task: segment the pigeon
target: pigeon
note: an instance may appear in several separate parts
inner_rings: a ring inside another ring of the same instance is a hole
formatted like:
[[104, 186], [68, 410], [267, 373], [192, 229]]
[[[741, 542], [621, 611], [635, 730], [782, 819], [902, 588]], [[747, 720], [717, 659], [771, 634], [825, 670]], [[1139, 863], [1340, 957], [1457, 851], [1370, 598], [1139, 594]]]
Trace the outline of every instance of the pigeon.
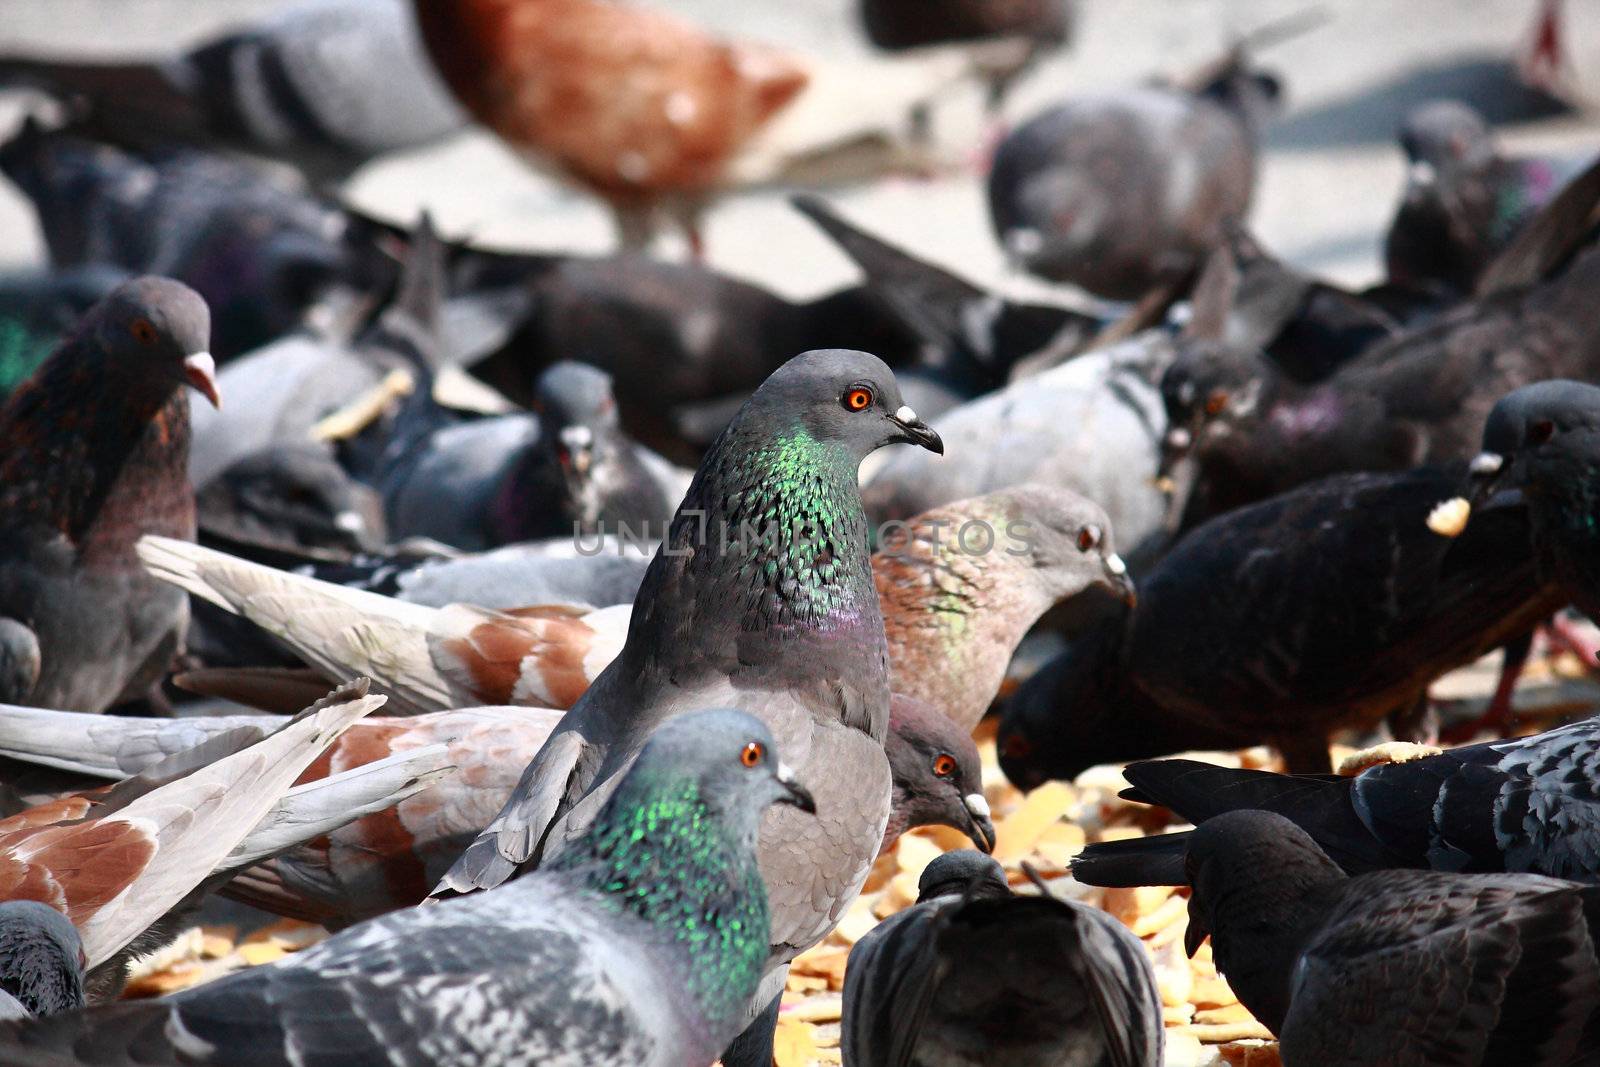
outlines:
[[[834, 164], [849, 167], [852, 176], [904, 165], [903, 128], [910, 110], [971, 78], [979, 66], [962, 46], [915, 58], [867, 60], [829, 65], [770, 46], [724, 39], [668, 11], [589, 0], [414, 0], [422, 37], [446, 84], [475, 118], [540, 169], [552, 170], [605, 199], [615, 216], [621, 247], [640, 250], [654, 235], [657, 214], [665, 214], [682, 228], [697, 259], [703, 253], [699, 221], [709, 200], [730, 187], [783, 182], [802, 166], [813, 179]], [[864, 98], [858, 87], [869, 77], [875, 92]]]
[[[476, 707], [406, 717], [368, 716], [342, 735], [304, 775], [292, 798], [315, 819], [343, 810], [348, 820], [324, 834], [247, 867], [218, 889], [220, 894], [275, 913], [336, 928], [418, 903], [511, 794], [520, 773], [560, 721], [561, 711], [520, 707]], [[167, 756], [221, 735], [264, 736], [277, 722], [258, 715], [187, 716], [172, 720], [109, 718], [85, 727], [70, 713], [8, 708], [0, 724], [0, 755], [42, 768], [26, 786], [27, 798], [39, 804], [96, 780], [142, 773]], [[936, 711], [908, 698], [894, 697], [885, 744], [893, 778], [893, 800], [880, 854], [892, 848], [901, 833], [923, 826], [946, 825], [965, 833], [982, 849], [993, 847], [994, 831], [982, 791], [980, 758], [972, 740]], [[398, 790], [380, 795], [391, 803], [378, 806], [359, 798], [334, 806], [333, 800], [393, 779], [400, 769], [429, 787], [408, 796]], [[435, 763], [454, 765], [456, 773], [438, 781]], [[23, 776], [12, 774], [7, 781], [23, 786]], [[370, 813], [357, 815], [363, 802]]]
[[1271, 361], [1258, 355], [1243, 366], [1217, 365], [1211, 382], [1196, 381], [1195, 398], [1204, 397], [1204, 416], [1186, 441], [1202, 482], [1225, 488], [1227, 498], [1215, 508], [1237, 507], [1336, 472], [1394, 470], [1473, 457], [1489, 409], [1507, 392], [1533, 381], [1564, 377], [1587, 379], [1600, 373], [1600, 324], [1588, 295], [1600, 267], [1600, 246], [1579, 248], [1600, 195], [1600, 165], [1598, 161], [1564, 189], [1485, 273], [1478, 297], [1370, 347], [1320, 383], [1302, 384], [1277, 371]]
[[221, 362], [275, 339], [297, 327], [318, 302], [366, 295], [393, 272], [386, 258], [342, 210], [237, 159], [173, 146], [143, 157], [63, 131], [47, 131], [30, 119], [0, 150], [0, 169], [33, 204], [53, 268], [108, 264], [135, 273], [162, 274], [190, 284], [206, 300], [214, 319], [213, 351]]
[[921, 826], [944, 825], [958, 829], [985, 853], [992, 851], [997, 837], [981, 782], [982, 763], [970, 733], [959, 729], [949, 718], [929, 704], [897, 693], [891, 696], [889, 727], [884, 741], [892, 779], [891, 810], [878, 855], [889, 853], [904, 832]]
[[[1595, 803], [1590, 770], [1600, 758], [1600, 722], [1592, 718], [1532, 736], [1455, 748], [1417, 759], [1374, 766], [1353, 777], [1294, 775], [1213, 766], [1189, 760], [1160, 760], [1130, 764], [1123, 772], [1131, 787], [1123, 796], [1168, 808], [1196, 825], [1230, 811], [1249, 809], [1272, 811], [1297, 824], [1349, 875], [1400, 867], [1474, 873], [1531, 873], [1600, 885], [1600, 840], [1590, 813]], [[1091, 885], [1185, 884], [1182, 861], [1188, 833], [1090, 845], [1073, 863], [1074, 877]]]
[[298, 549], [348, 555], [379, 550], [388, 541], [376, 492], [352, 479], [326, 448], [309, 443], [277, 445], [242, 457], [196, 491], [197, 520], [204, 540], [294, 551]]
[[1048, 609], [1095, 588], [1127, 602], [1135, 592], [1125, 564], [1112, 548], [1112, 527], [1100, 507], [1069, 490], [1024, 484], [927, 512], [906, 524], [889, 523], [879, 531], [880, 548], [873, 558], [874, 577], [883, 606], [893, 692], [926, 701], [969, 734], [994, 701], [1014, 652], [1030, 628]]
[[[299, 774], [354, 721], [383, 704], [360, 685], [337, 691], [265, 737], [226, 735], [149, 767], [145, 773], [99, 796], [75, 795], [40, 805], [0, 822], [0, 873], [8, 899], [34, 899], [62, 910], [79, 930], [90, 978], [113, 996], [122, 978], [121, 963], [134, 954], [160, 945], [161, 919], [193, 895], [198, 886], [231, 863], [241, 867], [321, 833], [360, 812], [336, 808], [331, 824], [325, 811], [302, 837], [284, 828], [303, 822], [304, 806], [273, 815]], [[248, 841], [264, 818], [273, 822], [258, 841]], [[238, 847], [246, 854], [237, 860], [232, 855]]]
[[185, 475], [190, 432], [185, 384], [219, 405], [212, 358], [207, 349], [209, 319], [205, 303], [193, 290], [167, 278], [143, 277], [124, 283], [93, 308], [47, 361], [0, 408], [0, 606], [4, 701], [99, 713], [126, 696], [139, 698], [158, 679], [182, 641], [187, 615], [186, 599], [145, 576], [134, 555], [134, 543], [144, 532], [191, 539], [194, 534], [194, 500]]
[[1529, 512], [1535, 546], [1543, 571], [1559, 582], [1579, 609], [1592, 618], [1600, 618], [1600, 572], [1594, 559], [1595, 535], [1591, 528], [1596, 490], [1600, 487], [1595, 475], [1597, 450], [1600, 446], [1600, 388], [1585, 382], [1554, 380], [1525, 386], [1506, 395], [1491, 410], [1482, 435], [1482, 451], [1473, 459], [1474, 497], [1489, 509], [1523, 503]]
[[1150, 332], [1105, 349], [1090, 352], [967, 403], [930, 421], [949, 445], [950, 458], [936, 464], [910, 453], [889, 457], [866, 477], [862, 493], [869, 517], [876, 523], [908, 519], [937, 507], [1025, 483], [1060, 486], [1099, 503], [1136, 566], [1166, 540], [1167, 496], [1155, 485], [1167, 426], [1157, 385], [1174, 352], [1174, 340], [1164, 333]]
[[994, 231], [1011, 259], [1032, 274], [1053, 281], [1068, 282], [1108, 300], [1131, 300], [1197, 272], [1207, 252], [1224, 238], [1224, 222], [1245, 217], [1254, 191], [1258, 134], [1280, 96], [1277, 79], [1250, 68], [1241, 50], [1206, 72], [1195, 88], [1148, 86], [1106, 95], [1081, 97], [1048, 110], [1023, 123], [1000, 143], [988, 181], [988, 204]]
[[[563, 360], [541, 373], [536, 393], [537, 415], [509, 415], [446, 429], [429, 439], [408, 478], [388, 493], [394, 537], [425, 536], [470, 552], [542, 538], [637, 531], [640, 536], [661, 535], [676, 500], [688, 486], [689, 474], [627, 438], [619, 424], [610, 375], [586, 365]], [[481, 475], [476, 469], [487, 461], [493, 466]]]
[[[1403, 740], [1427, 735], [1426, 690], [1435, 678], [1529, 632], [1567, 601], [1559, 588], [1538, 578], [1527, 515], [1514, 509], [1475, 520], [1456, 539], [1434, 532], [1425, 521], [1436, 504], [1460, 496], [1468, 483], [1465, 463], [1392, 474], [1362, 474], [1333, 477], [1211, 520], [1184, 536], [1138, 584], [1139, 600], [1127, 621], [1107, 620], [1081, 656], [1090, 660], [1066, 672], [1052, 700], [1033, 699], [1007, 710], [999, 739], [1002, 766], [1013, 782], [1035, 784], [1047, 777], [1071, 777], [1096, 763], [1167, 755], [1195, 746], [1180, 723], [1188, 722], [1239, 747], [1266, 742], [1278, 747], [1293, 772], [1327, 772], [1329, 733], [1346, 727], [1370, 728], [1384, 721]], [[1146, 710], [1113, 727], [1111, 737], [1094, 736], [1103, 718], [1121, 716], [1123, 703]]]
[[892, 372], [876, 356], [848, 350], [819, 350], [796, 356], [762, 384], [707, 454], [640, 589], [624, 648], [574, 706], [527, 770], [513, 797], [441, 882], [440, 890], [464, 892], [501, 884], [522, 864], [555, 854], [590, 820], [651, 729], [696, 701], [732, 702], [769, 721], [800, 766], [830, 775], [814, 823], [776, 818], [767, 823], [762, 867], [774, 902], [772, 969], [756, 1011], [776, 996], [789, 959], [825, 936], [858, 890], [881, 840], [889, 803], [890, 775], [882, 747], [889, 716], [889, 688], [883, 625], [868, 560], [867, 529], [856, 478], [861, 459], [886, 444], [904, 442], [941, 452], [940, 437], [901, 402]]
[[746, 1004], [759, 983], [768, 950], [769, 906], [755, 854], [762, 812], [774, 803], [812, 812], [817, 803], [785, 765], [771, 732], [748, 715], [722, 709], [683, 715], [657, 729], [587, 832], [538, 873], [494, 891], [371, 920], [277, 964], [237, 973], [163, 1000], [75, 1013], [8, 1027], [0, 1036], [0, 1062], [281, 1064], [303, 1063], [307, 1050], [340, 1063], [379, 1062], [401, 1055], [440, 1065], [587, 1064], [709, 1067], [728, 1040], [745, 1025]]
[[145, 150], [179, 143], [201, 148], [237, 150], [292, 164], [318, 182], [338, 183], [376, 156], [434, 143], [465, 127], [467, 120], [429, 65], [403, 0], [312, 0], [208, 40], [180, 54], [142, 61], [99, 61], [16, 53], [0, 56], [0, 86], [35, 88], [65, 101], [77, 127], [100, 139]]
[[1407, 115], [1398, 135], [1409, 165], [1403, 196], [1384, 243], [1386, 272], [1391, 283], [1415, 289], [1436, 288], [1465, 295], [1472, 293], [1486, 265], [1507, 246], [1539, 208], [1549, 201], [1573, 172], [1546, 159], [1502, 156], [1487, 120], [1470, 106], [1454, 100], [1434, 100], [1418, 106]]
[[1163, 1062], [1162, 1002], [1145, 946], [1120, 922], [1101, 910], [1054, 896], [1042, 881], [1039, 896], [1014, 895], [998, 862], [971, 851], [956, 851], [936, 857], [921, 873], [917, 905], [889, 917], [854, 945], [845, 972], [841, 1045], [846, 1066], [1007, 1064], [1142, 1067]]
[[0, 274], [0, 401], [37, 369], [90, 308], [128, 278], [126, 272], [103, 264], [60, 271], [31, 271]]
[[37, 901], [22, 899], [0, 902], [0, 1019], [43, 1017], [84, 1007], [85, 1001], [83, 968], [85, 961], [81, 938], [72, 923], [58, 910]]
[[1345, 1067], [1378, 1063], [1423, 1067], [1440, 1064], [1523, 1064], [1564, 1067], [1593, 1064], [1600, 1042], [1600, 957], [1600, 899], [1595, 888], [1535, 875], [1384, 871], [1349, 877], [1289, 820], [1270, 812], [1238, 811], [1213, 818], [1193, 834], [1186, 861], [1193, 887], [1185, 943], [1191, 953], [1209, 935], [1215, 963], [1246, 1008], [1277, 1036], [1285, 1067], [1312, 1064]]

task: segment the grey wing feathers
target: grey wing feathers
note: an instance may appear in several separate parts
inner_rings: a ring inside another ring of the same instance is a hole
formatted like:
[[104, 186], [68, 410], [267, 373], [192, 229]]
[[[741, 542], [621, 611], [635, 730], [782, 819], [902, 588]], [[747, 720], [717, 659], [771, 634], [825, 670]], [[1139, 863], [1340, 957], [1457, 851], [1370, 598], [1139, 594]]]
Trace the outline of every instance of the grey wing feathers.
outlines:
[[939, 936], [949, 925], [949, 913], [961, 904], [960, 897], [948, 897], [931, 905], [915, 907], [890, 917], [857, 942], [849, 956], [844, 984], [841, 1035], [843, 1062], [848, 1067], [908, 1067], [935, 994], [950, 965], [939, 953]]
[[1150, 960], [1141, 942], [1120, 922], [1100, 910], [1060, 901], [1072, 911], [1078, 936], [1078, 950], [1069, 954], [1070, 965], [1091, 998], [1092, 1006], [1104, 1033], [1112, 1067], [1157, 1067], [1163, 1062], [1164, 1036], [1161, 1000]]
[[533, 856], [568, 796], [587, 743], [576, 729], [556, 729], [524, 771], [510, 798], [491, 822], [467, 848], [434, 889], [435, 896], [447, 893], [465, 894], [475, 890], [492, 888], [509, 879], [518, 867]]

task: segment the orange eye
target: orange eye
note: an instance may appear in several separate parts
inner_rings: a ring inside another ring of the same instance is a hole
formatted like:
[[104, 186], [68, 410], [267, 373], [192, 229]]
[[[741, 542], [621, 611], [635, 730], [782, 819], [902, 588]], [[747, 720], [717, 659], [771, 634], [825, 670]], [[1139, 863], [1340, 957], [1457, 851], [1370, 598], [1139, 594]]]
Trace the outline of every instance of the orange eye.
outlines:
[[150, 321], [144, 318], [138, 318], [131, 323], [129, 328], [132, 335], [141, 345], [153, 345], [157, 339], [157, 331]]
[[765, 757], [765, 747], [759, 742], [751, 741], [746, 744], [740, 753], [740, 762], [747, 767], [755, 767], [761, 764]]
[[1205, 411], [1207, 415], [1215, 416], [1221, 413], [1227, 406], [1229, 399], [1229, 394], [1224, 390], [1219, 389], [1210, 393], [1206, 400]]
[[855, 412], [866, 410], [873, 403], [873, 393], [868, 389], [859, 386], [848, 391], [843, 398], [843, 403], [847, 410]]
[[933, 773], [940, 778], [947, 778], [954, 774], [957, 768], [957, 760], [951, 755], [942, 753], [935, 758], [933, 765]]
[[1100, 537], [1100, 531], [1095, 526], [1086, 526], [1081, 528], [1077, 536], [1077, 545], [1081, 552], [1087, 552], [1098, 544]]

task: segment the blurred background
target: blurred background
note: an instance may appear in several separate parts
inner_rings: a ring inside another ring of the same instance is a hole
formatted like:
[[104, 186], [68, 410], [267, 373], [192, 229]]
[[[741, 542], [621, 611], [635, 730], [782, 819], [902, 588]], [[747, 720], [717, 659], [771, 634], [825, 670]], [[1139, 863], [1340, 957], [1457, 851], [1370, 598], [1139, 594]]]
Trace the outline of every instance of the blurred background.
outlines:
[[[1401, 192], [1405, 167], [1394, 134], [1408, 107], [1439, 95], [1466, 99], [1500, 122], [1504, 147], [1515, 153], [1586, 157], [1594, 143], [1596, 116], [1580, 112], [1528, 116], [1507, 69], [1532, 34], [1539, 0], [1344, 0], [1324, 5], [1326, 24], [1262, 50], [1259, 62], [1284, 80], [1286, 108], [1267, 127], [1251, 223], [1266, 245], [1293, 264], [1355, 286], [1380, 278], [1382, 238]], [[433, 208], [445, 233], [510, 247], [602, 252], [612, 246], [612, 228], [600, 203], [528, 170], [490, 135], [472, 130], [439, 145], [376, 161], [358, 172], [347, 192], [363, 208], [409, 223], [420, 204]], [[1244, 33], [1308, 11], [1298, 0], [1078, 0], [1071, 46], [1042, 58], [1009, 95], [1004, 112], [1014, 123], [1075, 94], [1122, 88], [1156, 75], [1179, 76], [1214, 58]], [[981, 178], [963, 163], [983, 133], [980, 96], [971, 91], [942, 103], [934, 126], [940, 149], [957, 170], [925, 179], [904, 178], [833, 190], [847, 214], [920, 254], [1011, 292], [1060, 297], [1007, 271], [987, 221]], [[0, 48], [112, 57], [166, 53], [293, 5], [265, 0], [0, 0]], [[797, 298], [816, 295], [856, 276], [845, 257], [770, 190], [724, 198], [710, 214], [706, 234], [709, 263]], [[786, 0], [779, 4], [726, 0], [663, 0], [655, 4], [732, 37], [762, 41], [841, 63], [873, 54], [853, 0]], [[0, 258], [7, 266], [36, 262], [44, 255], [30, 208], [13, 190], [0, 182]], [[1600, 3], [1567, 3], [1565, 45], [1580, 88], [1600, 60]], [[20, 120], [20, 103], [13, 96], [0, 102], [0, 130]], [[860, 93], [875, 91], [865, 76]]]

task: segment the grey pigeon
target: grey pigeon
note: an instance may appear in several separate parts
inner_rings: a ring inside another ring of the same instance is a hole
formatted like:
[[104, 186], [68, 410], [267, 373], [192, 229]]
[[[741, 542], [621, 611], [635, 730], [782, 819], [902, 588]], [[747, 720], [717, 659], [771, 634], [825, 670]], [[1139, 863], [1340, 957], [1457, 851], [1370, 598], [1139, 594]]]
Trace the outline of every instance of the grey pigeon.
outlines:
[[83, 971], [85, 959], [81, 938], [72, 923], [57, 909], [32, 900], [10, 900], [0, 903], [0, 1019], [42, 1017], [84, 1007]]
[[942, 441], [902, 402], [891, 370], [873, 355], [847, 350], [819, 350], [795, 356], [763, 383], [708, 452], [640, 589], [624, 649], [581, 697], [528, 768], [511, 800], [441, 883], [440, 889], [464, 892], [501, 884], [521, 866], [560, 849], [588, 823], [658, 723], [696, 705], [731, 703], [762, 718], [820, 790], [819, 818], [803, 822], [780, 813], [767, 822], [761, 858], [774, 913], [769, 977], [757, 1010], [777, 995], [788, 960], [826, 935], [861, 885], [880, 842], [889, 806], [890, 776], [882, 745], [889, 714], [887, 654], [857, 481], [861, 459], [884, 445], [903, 441], [941, 452]]
[[1349, 877], [1301, 830], [1278, 814], [1242, 810], [1220, 816], [1199, 827], [1189, 843], [1187, 866], [1193, 887], [1186, 944], [1191, 954], [1209, 934], [1216, 964], [1246, 1007], [1279, 1038], [1284, 1067], [1424, 1067], [1492, 1065], [1542, 1067], [1590, 1067], [1600, 1061], [1600, 889], [1535, 875], [1463, 875], [1391, 870]]
[[1208, 251], [1224, 238], [1224, 224], [1244, 218], [1252, 200], [1259, 130], [1276, 105], [1279, 89], [1276, 79], [1250, 69], [1241, 50], [1206, 73], [1193, 88], [1151, 86], [1076, 99], [1046, 111], [1017, 128], [998, 148], [987, 187], [992, 227], [1009, 256], [1032, 273], [1051, 280], [1069, 282], [1107, 299], [1130, 300], [1197, 270]]
[[495, 891], [371, 920], [276, 965], [255, 968], [157, 1002], [83, 1012], [12, 1027], [0, 1034], [0, 1062], [105, 1064], [212, 1063], [243, 1067], [321, 1062], [346, 1064], [411, 1061], [444, 1067], [515, 1067], [522, 1064], [706, 1067], [746, 1021], [746, 1007], [766, 964], [769, 912], [754, 848], [763, 811], [774, 803], [814, 810], [813, 799], [781, 762], [773, 737], [761, 723], [742, 713], [721, 710], [682, 716], [656, 730], [587, 833], [538, 874]]
[[950, 447], [951, 456], [937, 463], [915, 452], [888, 457], [865, 478], [862, 496], [872, 520], [907, 519], [941, 505], [1029, 482], [1069, 489], [1103, 506], [1125, 550], [1135, 559], [1163, 539], [1167, 500], [1156, 484], [1167, 420], [1157, 384], [1176, 351], [1172, 337], [1152, 331], [1109, 348], [1091, 352], [965, 404], [931, 421]]
[[0, 57], [0, 86], [34, 87], [66, 101], [75, 122], [95, 137], [143, 149], [181, 143], [198, 147], [234, 149], [283, 160], [322, 181], [340, 180], [377, 155], [432, 143], [466, 126], [466, 119], [424, 57], [413, 21], [403, 0], [316, 0], [292, 6], [256, 23], [213, 38], [181, 54], [144, 61], [97, 61], [13, 53]]
[[126, 696], [141, 696], [160, 676], [183, 639], [188, 601], [145, 575], [134, 554], [134, 543], [146, 532], [192, 539], [195, 527], [193, 495], [185, 474], [189, 441], [187, 385], [219, 404], [212, 359], [207, 350], [209, 318], [205, 303], [192, 289], [169, 279], [148, 277], [127, 282], [91, 310], [74, 333], [0, 408], [0, 617], [12, 621], [1, 631], [2, 701], [99, 712]]
[[998, 862], [969, 850], [941, 854], [922, 872], [917, 905], [888, 918], [859, 941], [851, 951], [845, 978], [841, 1044], [846, 1067], [980, 1067], [996, 1063], [1014, 1067], [1160, 1067], [1164, 1043], [1161, 999], [1145, 946], [1120, 922], [1099, 909], [1054, 897], [1041, 881], [1041, 897], [1014, 895]]
[[[1354, 777], [1283, 774], [1215, 766], [1184, 759], [1135, 762], [1123, 771], [1132, 788], [1123, 797], [1169, 808], [1182, 819], [1198, 824], [1232, 810], [1261, 809], [1285, 816], [1305, 831], [1350, 875], [1395, 867], [1471, 873], [1526, 872], [1600, 885], [1600, 800], [1594, 784], [1600, 780], [1600, 720], [1592, 718], [1531, 736], [1454, 748], [1423, 758], [1373, 767]], [[1089, 845], [1073, 862], [1074, 877], [1094, 885], [1184, 884], [1183, 855], [1189, 835], [1181, 833]]]

